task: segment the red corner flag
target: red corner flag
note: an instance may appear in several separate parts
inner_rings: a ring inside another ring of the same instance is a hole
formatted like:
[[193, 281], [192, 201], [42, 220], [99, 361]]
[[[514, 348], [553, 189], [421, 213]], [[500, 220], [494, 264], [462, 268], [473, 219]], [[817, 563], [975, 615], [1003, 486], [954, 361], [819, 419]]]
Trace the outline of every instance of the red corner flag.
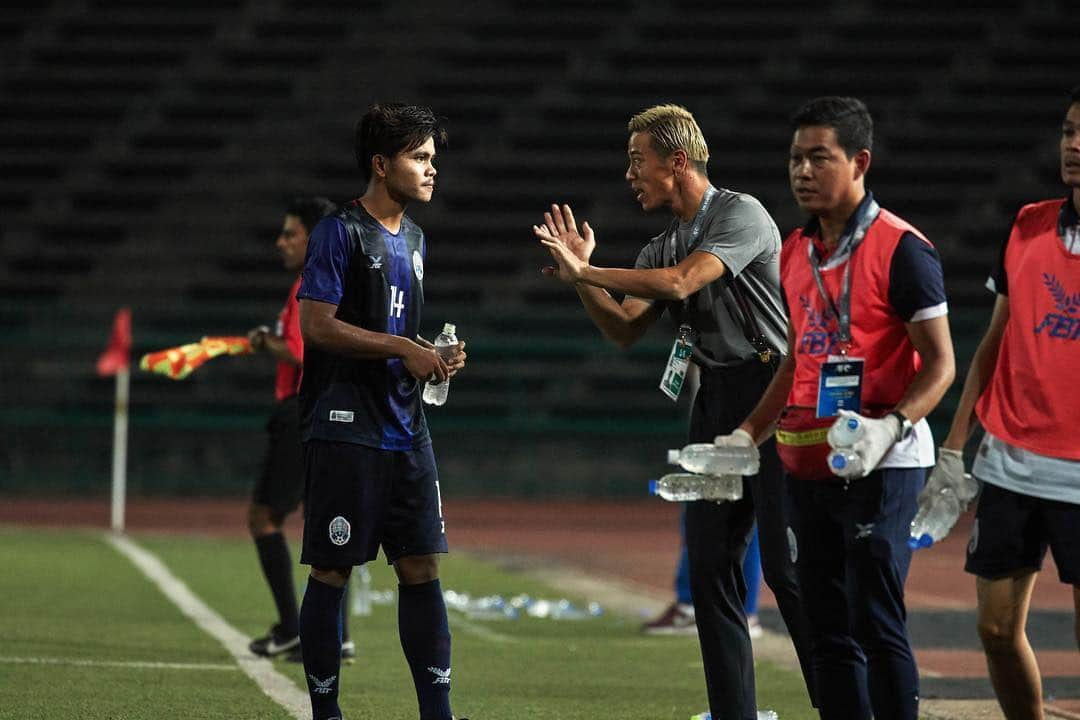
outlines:
[[104, 352], [98, 358], [96, 368], [99, 376], [106, 376], [115, 375], [122, 370], [126, 370], [129, 366], [129, 355], [132, 343], [131, 322], [131, 312], [129, 308], [122, 308], [116, 314], [107, 346]]

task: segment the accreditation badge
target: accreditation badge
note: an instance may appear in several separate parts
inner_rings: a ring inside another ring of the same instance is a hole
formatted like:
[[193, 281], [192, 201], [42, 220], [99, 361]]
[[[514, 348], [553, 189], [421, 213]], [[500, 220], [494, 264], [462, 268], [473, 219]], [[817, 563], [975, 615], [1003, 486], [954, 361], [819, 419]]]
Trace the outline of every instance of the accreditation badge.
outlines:
[[857, 413], [861, 412], [861, 391], [864, 369], [864, 359], [830, 355], [821, 367], [816, 413], [817, 417], [832, 417], [838, 415], [840, 409]]
[[673, 401], [677, 401], [684, 383], [692, 353], [693, 345], [688, 338], [681, 334], [675, 340], [659, 387], [662, 392]]

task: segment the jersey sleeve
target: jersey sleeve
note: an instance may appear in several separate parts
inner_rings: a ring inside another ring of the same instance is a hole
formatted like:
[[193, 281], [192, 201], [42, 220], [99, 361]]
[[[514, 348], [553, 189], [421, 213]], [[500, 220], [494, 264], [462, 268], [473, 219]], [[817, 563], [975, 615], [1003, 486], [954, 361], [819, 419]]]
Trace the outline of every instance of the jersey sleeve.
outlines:
[[889, 301], [898, 316], [906, 322], [919, 322], [946, 315], [948, 311], [944, 285], [943, 271], [939, 256], [935, 248], [912, 233], [906, 232], [901, 238], [894, 252], [890, 268], [889, 289]]
[[350, 258], [350, 241], [344, 224], [336, 218], [325, 218], [316, 225], [310, 237], [300, 287], [296, 295], [297, 299], [311, 299], [336, 305], [340, 304], [343, 293], [343, 285]]
[[1008, 283], [1006, 267], [1006, 254], [1008, 245], [1013, 236], [1017, 233], [1017, 226], [1015, 222], [1009, 236], [1001, 245], [997, 260], [987, 280], [985, 285], [987, 289], [996, 294], [1008, 296]]
[[696, 250], [708, 252], [718, 258], [732, 276], [737, 276], [758, 257], [764, 253], [777, 251], [779, 246], [778, 233], [772, 220], [761, 205], [749, 199], [740, 198], [729, 211], [717, 216], [707, 229], [704, 237]]

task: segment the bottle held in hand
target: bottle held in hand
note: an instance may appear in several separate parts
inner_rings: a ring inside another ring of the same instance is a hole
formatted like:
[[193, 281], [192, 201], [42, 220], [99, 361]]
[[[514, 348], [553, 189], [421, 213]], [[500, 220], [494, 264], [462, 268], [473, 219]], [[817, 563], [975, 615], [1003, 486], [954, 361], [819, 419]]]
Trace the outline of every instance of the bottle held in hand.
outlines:
[[720, 446], [710, 443], [692, 443], [679, 450], [668, 450], [668, 463], [678, 465], [689, 472], [710, 475], [753, 475], [759, 473], [760, 461], [755, 448], [738, 446]]
[[[446, 323], [442, 331], [434, 341], [435, 351], [443, 360], [448, 362], [455, 355], [458, 342], [456, 335], [456, 328], [454, 324]], [[422, 398], [425, 403], [438, 406], [445, 404], [448, 395], [449, 385], [449, 379], [439, 383], [426, 382], [423, 392]]]
[[657, 480], [651, 480], [649, 484], [650, 494], [656, 495], [666, 500], [675, 502], [703, 500], [722, 501], [733, 501], [741, 499], [743, 494], [743, 478], [739, 475], [730, 475], [720, 476], [676, 473], [666, 475]]

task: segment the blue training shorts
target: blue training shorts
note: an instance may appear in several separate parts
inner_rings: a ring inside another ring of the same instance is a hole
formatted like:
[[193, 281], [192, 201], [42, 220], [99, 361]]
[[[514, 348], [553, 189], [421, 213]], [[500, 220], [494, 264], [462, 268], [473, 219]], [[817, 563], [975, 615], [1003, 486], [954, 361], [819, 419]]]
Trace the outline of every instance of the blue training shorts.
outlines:
[[351, 443], [312, 440], [304, 443], [305, 501], [305, 522], [301, 563], [325, 569], [353, 567], [375, 559], [380, 544], [389, 564], [403, 556], [446, 553], [448, 549], [442, 513], [438, 476], [431, 445], [408, 451], [384, 450]]

